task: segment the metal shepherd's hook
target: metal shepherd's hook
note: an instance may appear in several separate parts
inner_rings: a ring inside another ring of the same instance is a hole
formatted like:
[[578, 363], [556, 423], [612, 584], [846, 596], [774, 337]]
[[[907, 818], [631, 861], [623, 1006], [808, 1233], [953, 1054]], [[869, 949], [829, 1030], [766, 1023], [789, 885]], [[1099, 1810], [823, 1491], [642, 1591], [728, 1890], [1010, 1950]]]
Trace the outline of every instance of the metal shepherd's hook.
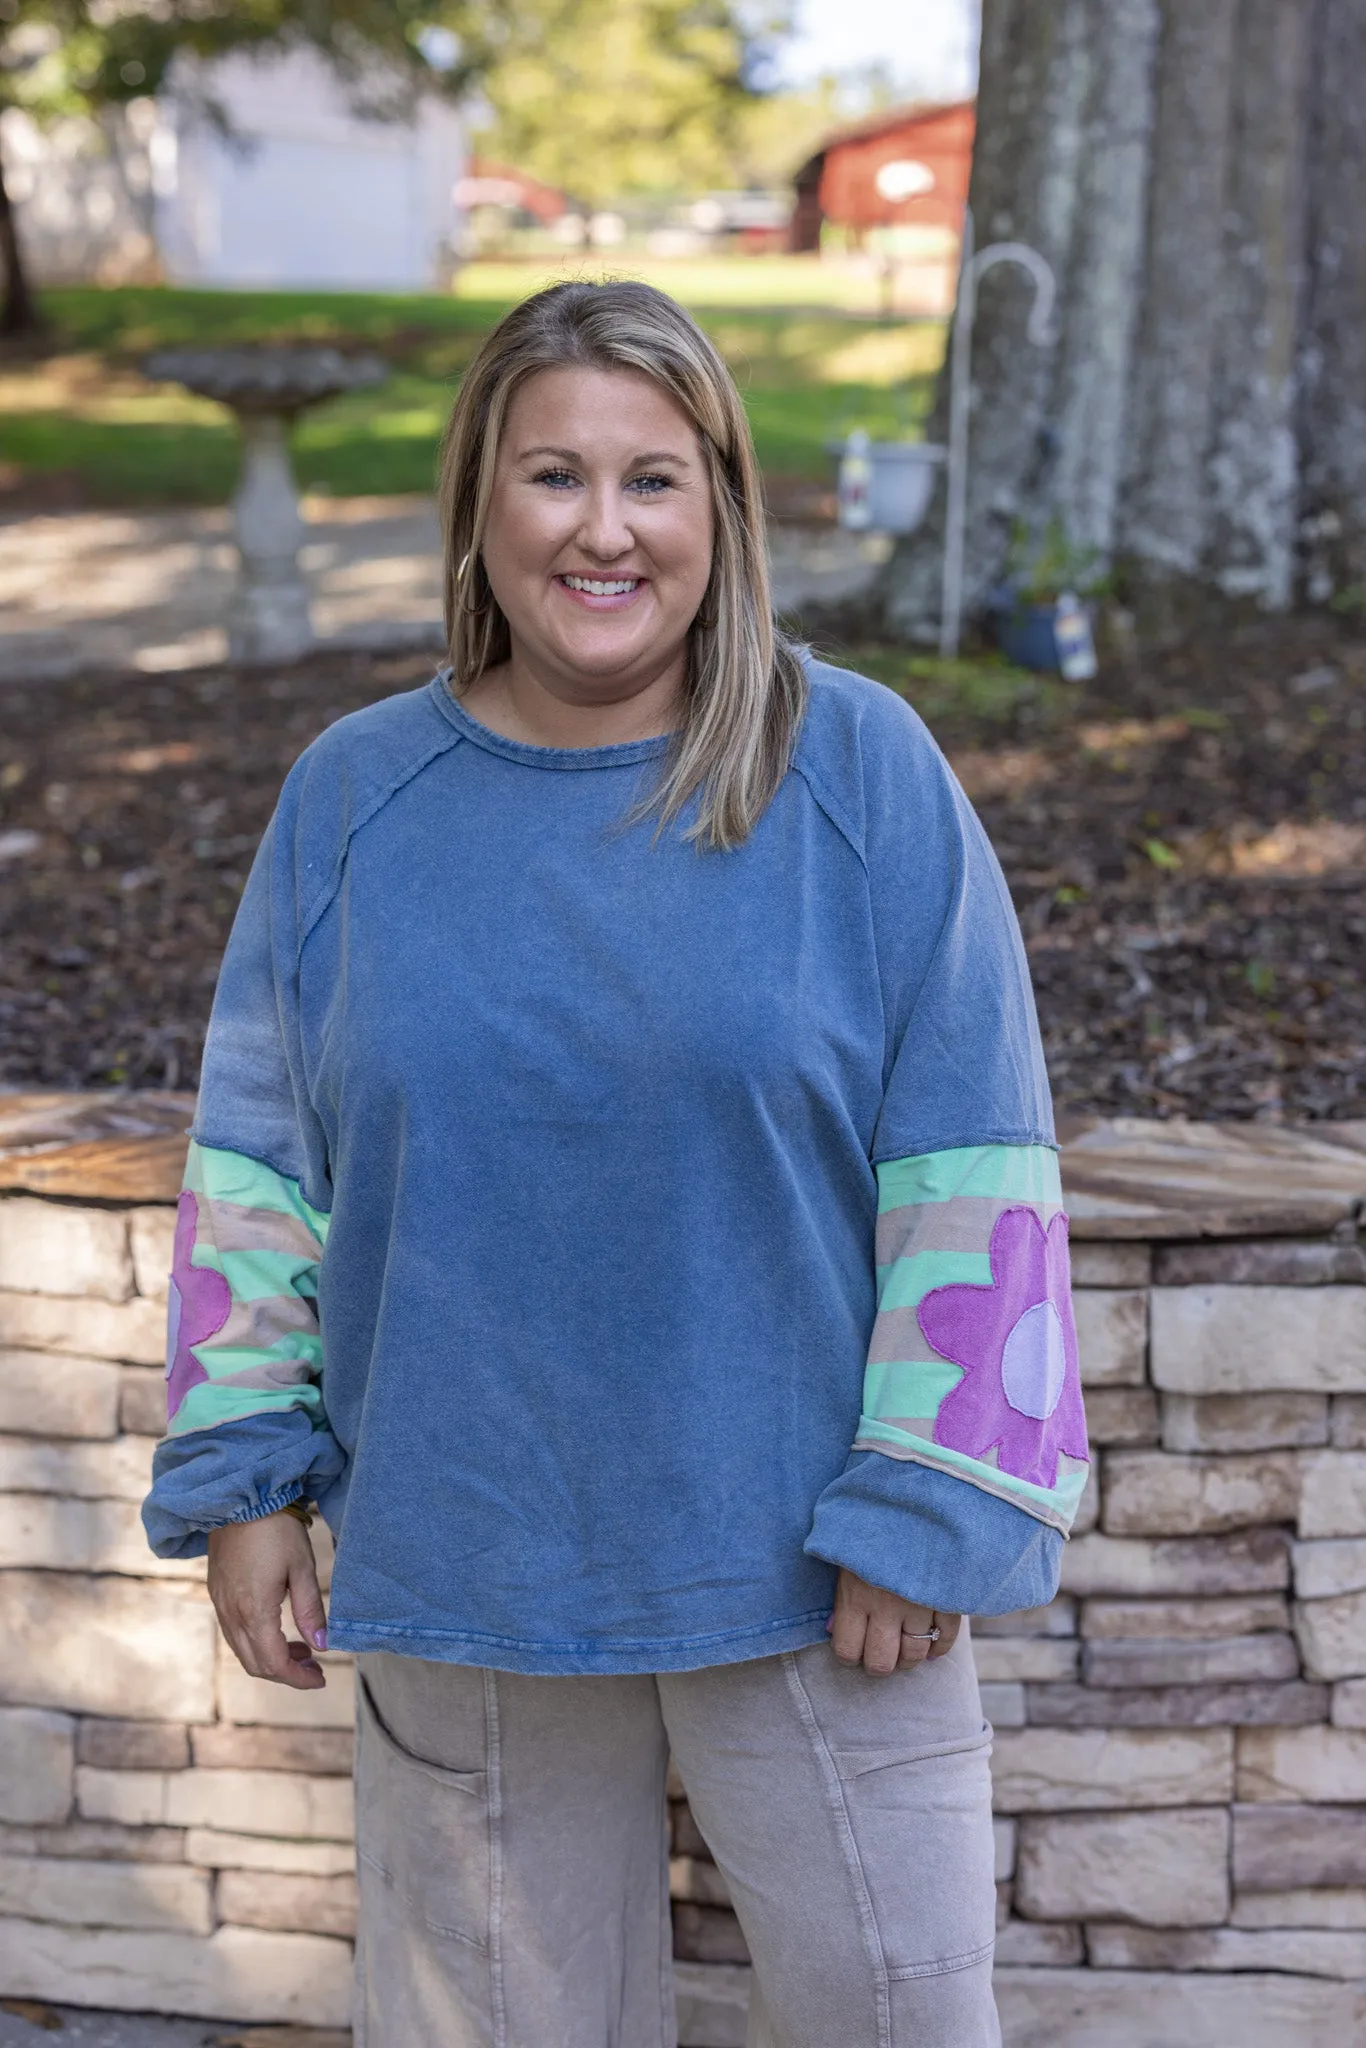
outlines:
[[972, 210], [965, 209], [960, 275], [952, 338], [946, 522], [939, 652], [946, 659], [957, 655], [960, 641], [965, 547], [972, 342], [980, 277], [997, 263], [1015, 263], [1030, 272], [1036, 292], [1026, 331], [1031, 345], [1045, 346], [1053, 339], [1052, 316], [1057, 294], [1055, 273], [1045, 258], [1031, 246], [1018, 242], [1000, 242], [976, 251]]

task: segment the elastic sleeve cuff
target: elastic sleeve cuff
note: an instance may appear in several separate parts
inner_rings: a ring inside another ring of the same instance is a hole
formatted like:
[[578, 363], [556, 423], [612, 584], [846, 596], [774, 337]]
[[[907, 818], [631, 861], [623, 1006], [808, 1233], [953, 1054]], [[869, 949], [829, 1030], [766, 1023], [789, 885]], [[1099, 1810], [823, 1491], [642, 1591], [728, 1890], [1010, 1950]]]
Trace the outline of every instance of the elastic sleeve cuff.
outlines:
[[305, 1494], [319, 1501], [345, 1470], [346, 1454], [328, 1429], [317, 1427], [304, 1410], [292, 1410], [242, 1418], [164, 1441], [154, 1456], [152, 1489], [143, 1506], [142, 1519], [151, 1549], [159, 1558], [194, 1558], [207, 1553], [207, 1531], [227, 1524], [263, 1518]]
[[844, 1471], [820, 1496], [805, 1551], [913, 1602], [951, 1613], [994, 1615], [1047, 1604], [1057, 1593], [1064, 1539], [1061, 1533], [1020, 1509], [953, 1476], [930, 1467], [868, 1451], [852, 1453]]

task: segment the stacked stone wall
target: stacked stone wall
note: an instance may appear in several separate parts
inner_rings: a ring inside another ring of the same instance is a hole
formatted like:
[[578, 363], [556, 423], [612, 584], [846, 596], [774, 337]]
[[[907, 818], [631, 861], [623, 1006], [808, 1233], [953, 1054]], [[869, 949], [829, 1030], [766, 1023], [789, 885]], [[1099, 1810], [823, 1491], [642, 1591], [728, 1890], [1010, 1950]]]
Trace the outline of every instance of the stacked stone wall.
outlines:
[[[1351, 1199], [1314, 1235], [1172, 1240], [1084, 1236], [1073, 1247], [1081, 1357], [1097, 1466], [1051, 1607], [978, 1622], [973, 1635], [986, 1712], [995, 1726], [1000, 1995], [1007, 2048], [1128, 2048], [1168, 2039], [1189, 2048], [1339, 2048], [1366, 2037], [1366, 1263]], [[248, 1678], [225, 1652], [197, 1564], [158, 1564], [145, 1549], [138, 1513], [163, 1412], [160, 1359], [173, 1212], [168, 1200], [94, 1200], [68, 1191], [0, 1194], [0, 1995], [249, 2021], [345, 2026], [353, 1919], [350, 1662], [330, 1655], [326, 1693], [297, 1694]], [[670, 1781], [671, 1868], [685, 2048], [737, 2048], [743, 2039], [747, 1955], [723, 1884], [676, 1780]]]

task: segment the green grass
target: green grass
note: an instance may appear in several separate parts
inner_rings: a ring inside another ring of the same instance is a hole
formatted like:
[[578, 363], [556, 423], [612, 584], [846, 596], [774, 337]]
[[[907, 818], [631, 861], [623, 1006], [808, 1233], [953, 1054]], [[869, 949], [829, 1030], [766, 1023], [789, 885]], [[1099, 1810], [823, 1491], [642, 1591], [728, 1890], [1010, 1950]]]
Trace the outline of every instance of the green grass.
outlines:
[[[237, 466], [235, 429], [226, 411], [170, 385], [151, 386], [140, 376], [140, 362], [151, 350], [174, 345], [310, 339], [375, 349], [393, 366], [386, 385], [318, 408], [303, 418], [293, 441], [301, 485], [336, 495], [398, 493], [431, 488], [437, 443], [459, 380], [486, 332], [543, 274], [531, 265], [479, 264], [464, 275], [458, 294], [411, 295], [195, 291], [155, 287], [57, 289], [43, 295], [51, 333], [41, 358], [0, 362], [0, 461], [24, 474], [67, 473], [93, 503], [220, 502], [231, 490]], [[669, 279], [725, 354], [746, 400], [762, 465], [768, 475], [824, 483], [834, 474], [825, 444], [860, 424], [879, 437], [920, 433], [944, 341], [939, 321], [887, 323], [836, 304], [781, 302], [820, 281], [821, 266], [778, 261], [680, 266]]]

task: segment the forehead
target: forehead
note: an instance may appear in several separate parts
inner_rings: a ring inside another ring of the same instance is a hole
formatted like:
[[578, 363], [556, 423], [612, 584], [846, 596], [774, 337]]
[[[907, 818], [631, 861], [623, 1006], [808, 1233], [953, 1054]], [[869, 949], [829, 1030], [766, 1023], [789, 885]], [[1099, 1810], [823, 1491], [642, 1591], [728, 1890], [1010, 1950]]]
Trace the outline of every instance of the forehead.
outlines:
[[626, 368], [597, 369], [580, 366], [562, 366], [533, 373], [515, 392], [506, 419], [503, 448], [514, 457], [522, 447], [543, 444], [603, 454], [674, 450], [684, 459], [698, 453], [698, 436], [685, 410], [663, 386], [643, 372]]

